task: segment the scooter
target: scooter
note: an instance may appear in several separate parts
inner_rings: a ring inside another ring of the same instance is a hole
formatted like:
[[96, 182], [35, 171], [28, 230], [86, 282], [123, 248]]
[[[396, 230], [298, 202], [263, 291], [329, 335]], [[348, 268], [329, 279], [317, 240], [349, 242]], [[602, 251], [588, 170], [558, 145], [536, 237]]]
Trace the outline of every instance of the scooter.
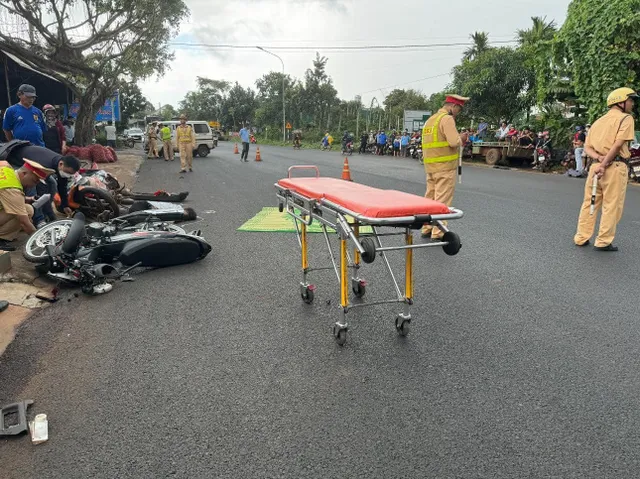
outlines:
[[629, 161], [629, 177], [636, 182], [640, 182], [640, 144], [634, 142], [630, 147], [630, 151], [631, 155]]
[[352, 141], [349, 141], [343, 146], [342, 150], [342, 154], [345, 154], [351, 156], [353, 153], [353, 143]]
[[120, 231], [112, 224], [94, 222], [86, 226], [84, 214], [77, 213], [63, 242], [46, 246], [46, 262], [43, 266], [50, 278], [73, 284], [79, 285], [85, 294], [99, 294], [109, 292], [112, 288], [111, 282], [122, 277], [138, 267], [157, 268], [190, 263], [202, 259], [208, 255], [212, 248], [201, 236], [199, 231], [188, 234], [157, 230], [137, 231]]

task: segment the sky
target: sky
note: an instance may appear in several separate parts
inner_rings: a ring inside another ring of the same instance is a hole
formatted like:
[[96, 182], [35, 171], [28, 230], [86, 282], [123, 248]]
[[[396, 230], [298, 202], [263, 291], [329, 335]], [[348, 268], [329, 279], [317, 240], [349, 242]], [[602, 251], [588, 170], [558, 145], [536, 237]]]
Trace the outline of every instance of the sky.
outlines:
[[[460, 60], [465, 46], [445, 47], [408, 51], [356, 51], [342, 52], [322, 50], [324, 46], [345, 46], [451, 43], [467, 42], [474, 31], [487, 31], [491, 41], [509, 41], [514, 39], [516, 30], [530, 27], [532, 16], [546, 17], [561, 26], [565, 18], [569, 0], [450, 0], [446, 1], [418, 0], [399, 2], [376, 0], [184, 0], [191, 12], [190, 18], [181, 25], [179, 36], [172, 42], [263, 46], [295, 46], [316, 47], [321, 55], [328, 57], [327, 72], [332, 78], [339, 97], [348, 101], [361, 94], [364, 105], [369, 105], [374, 97], [381, 103], [386, 95], [395, 88], [416, 89], [428, 95], [442, 90], [451, 80], [450, 71]], [[218, 49], [172, 45], [175, 56], [164, 78], [151, 78], [139, 84], [144, 94], [154, 105], [170, 104], [176, 107], [188, 91], [195, 90], [197, 76], [240, 83], [243, 87], [255, 87], [255, 80], [270, 71], [282, 71], [280, 60], [255, 48], [243, 50]], [[275, 51], [283, 60], [286, 74], [303, 79], [306, 68], [311, 68], [316, 49], [302, 51]]]

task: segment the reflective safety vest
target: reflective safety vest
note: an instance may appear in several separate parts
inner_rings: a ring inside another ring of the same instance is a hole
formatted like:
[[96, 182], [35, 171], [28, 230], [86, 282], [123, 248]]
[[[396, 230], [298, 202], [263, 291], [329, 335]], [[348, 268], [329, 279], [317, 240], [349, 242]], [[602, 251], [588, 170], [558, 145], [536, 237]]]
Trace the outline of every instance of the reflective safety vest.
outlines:
[[459, 154], [457, 147], [451, 147], [448, 141], [439, 141], [439, 129], [441, 120], [449, 114], [445, 112], [441, 112], [429, 118], [423, 127], [422, 136], [423, 164], [434, 163], [441, 163], [458, 160]]
[[17, 189], [23, 190], [23, 187], [14, 169], [10, 167], [0, 167], [0, 189], [16, 188]]

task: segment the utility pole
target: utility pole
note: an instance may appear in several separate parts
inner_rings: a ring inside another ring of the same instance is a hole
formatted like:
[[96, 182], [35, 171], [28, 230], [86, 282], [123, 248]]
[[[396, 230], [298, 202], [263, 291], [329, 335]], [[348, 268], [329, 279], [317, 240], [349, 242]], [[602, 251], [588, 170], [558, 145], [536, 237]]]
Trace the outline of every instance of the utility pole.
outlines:
[[284, 63], [281, 57], [276, 54], [269, 51], [259, 46], [257, 46], [258, 49], [275, 57], [279, 59], [282, 65], [282, 102], [283, 124], [283, 142], [286, 142], [286, 124], [285, 101], [285, 70]]

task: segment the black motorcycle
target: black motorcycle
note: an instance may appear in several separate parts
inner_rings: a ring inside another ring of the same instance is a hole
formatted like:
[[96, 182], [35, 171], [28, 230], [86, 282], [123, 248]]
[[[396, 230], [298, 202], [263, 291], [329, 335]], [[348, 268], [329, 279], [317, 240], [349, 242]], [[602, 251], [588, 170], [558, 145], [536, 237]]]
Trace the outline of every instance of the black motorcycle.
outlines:
[[[164, 231], [182, 234], [186, 234], [184, 228], [168, 222], [192, 221], [198, 217], [192, 208], [185, 208], [175, 205], [164, 205], [165, 209], [153, 209], [149, 202], [141, 201], [132, 205], [130, 213], [113, 219], [106, 223], [102, 223], [117, 234], [125, 233], [151, 231]], [[71, 219], [63, 219], [50, 223], [34, 232], [26, 242], [23, 255], [27, 261], [38, 264], [47, 262], [48, 254], [46, 250], [47, 246], [57, 246], [65, 240], [75, 220]]]
[[112, 288], [111, 282], [125, 275], [137, 267], [156, 268], [191, 263], [206, 257], [211, 250], [211, 246], [200, 236], [200, 231], [187, 234], [158, 230], [134, 231], [122, 231], [114, 224], [94, 222], [86, 225], [84, 214], [77, 213], [63, 242], [54, 245], [50, 244], [46, 246], [46, 261], [44, 265], [50, 278], [79, 285], [85, 294], [99, 294], [109, 292]]

